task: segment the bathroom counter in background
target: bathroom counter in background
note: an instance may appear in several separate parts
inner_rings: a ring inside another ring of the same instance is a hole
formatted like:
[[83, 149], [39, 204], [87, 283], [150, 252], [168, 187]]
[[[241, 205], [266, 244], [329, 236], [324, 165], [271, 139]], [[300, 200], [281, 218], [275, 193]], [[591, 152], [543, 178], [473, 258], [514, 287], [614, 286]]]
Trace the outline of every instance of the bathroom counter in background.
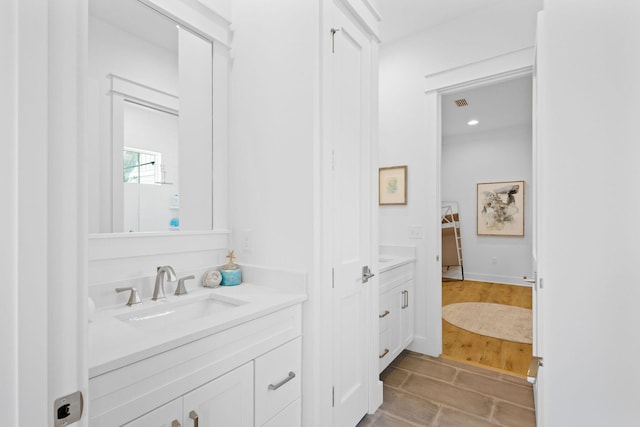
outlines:
[[394, 268], [416, 261], [416, 251], [415, 247], [407, 246], [380, 245], [379, 250], [379, 273], [382, 273]]
[[416, 257], [402, 256], [380, 255], [379, 262], [379, 273], [382, 273], [397, 267], [414, 262], [416, 261]]

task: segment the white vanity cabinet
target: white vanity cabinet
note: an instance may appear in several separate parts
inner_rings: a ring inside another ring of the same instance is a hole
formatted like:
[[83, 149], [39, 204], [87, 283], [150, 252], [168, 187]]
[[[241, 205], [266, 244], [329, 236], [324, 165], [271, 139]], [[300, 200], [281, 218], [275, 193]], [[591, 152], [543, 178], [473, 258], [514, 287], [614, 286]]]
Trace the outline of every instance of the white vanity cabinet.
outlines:
[[379, 322], [379, 371], [381, 372], [412, 342], [414, 335], [414, 296], [415, 292], [414, 275], [415, 261], [405, 261], [396, 264], [392, 264], [381, 269], [380, 275]]
[[188, 426], [209, 427], [220, 426], [253, 427], [253, 364], [250, 362], [196, 389], [131, 422], [123, 425], [127, 427], [179, 427]]
[[150, 354], [112, 370], [105, 369], [89, 379], [90, 427], [116, 426], [137, 427], [204, 427], [301, 426], [301, 307], [299, 303], [262, 316], [249, 320], [223, 330], [182, 343], [177, 343], [164, 351], [156, 352], [150, 350]]

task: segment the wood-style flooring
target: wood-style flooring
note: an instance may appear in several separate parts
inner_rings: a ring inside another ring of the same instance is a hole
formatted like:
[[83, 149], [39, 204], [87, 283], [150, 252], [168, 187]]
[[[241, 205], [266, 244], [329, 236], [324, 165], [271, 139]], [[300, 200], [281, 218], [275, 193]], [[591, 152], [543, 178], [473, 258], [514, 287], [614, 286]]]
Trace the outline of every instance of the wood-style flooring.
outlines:
[[[462, 361], [480, 366], [509, 372], [524, 377], [528, 368], [532, 355], [532, 345], [507, 341], [472, 333], [457, 327], [443, 320], [443, 350], [442, 357]], [[510, 305], [532, 309], [532, 289], [528, 287], [466, 280], [464, 281], [447, 281], [442, 283], [442, 306], [460, 302], [486, 302]]]
[[384, 384], [384, 401], [375, 414], [365, 416], [357, 427], [414, 427], [418, 426], [441, 427], [535, 427], [535, 417], [532, 386], [525, 380], [516, 376], [447, 359], [432, 357], [404, 350], [379, 376]]

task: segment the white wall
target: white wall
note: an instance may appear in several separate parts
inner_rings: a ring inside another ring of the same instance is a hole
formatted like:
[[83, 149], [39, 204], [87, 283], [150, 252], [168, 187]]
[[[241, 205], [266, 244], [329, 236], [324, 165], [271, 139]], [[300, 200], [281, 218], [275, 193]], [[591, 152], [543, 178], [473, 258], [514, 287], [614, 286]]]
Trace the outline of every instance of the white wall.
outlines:
[[640, 418], [638, 400], [640, 337], [637, 328], [640, 323], [640, 288], [635, 268], [639, 258], [640, 217], [638, 119], [640, 112], [640, 57], [640, 27], [636, 24], [640, 13], [640, 3], [626, 0], [546, 1], [538, 46], [539, 154], [541, 179], [540, 200], [539, 272], [545, 284], [539, 294], [543, 307], [541, 354], [544, 358], [543, 380], [540, 384], [543, 414], [541, 420], [543, 426], [635, 426]]
[[439, 147], [422, 142], [437, 138], [439, 123], [429, 123], [426, 118], [437, 114], [433, 109], [435, 93], [424, 95], [425, 75], [438, 73], [533, 46], [537, 10], [541, 9], [541, 0], [525, 0], [517, 2], [502, 2], [491, 8], [480, 10], [441, 25], [423, 33], [382, 46], [380, 58], [380, 153], [380, 166], [408, 165], [408, 205], [400, 207], [380, 207], [380, 243], [394, 245], [417, 245], [416, 282], [417, 305], [416, 314], [416, 337], [411, 349], [437, 355], [441, 352], [438, 335], [428, 336], [429, 326], [438, 323], [440, 318], [430, 318], [426, 308], [429, 301], [441, 300], [440, 292], [426, 288], [427, 280], [437, 281], [436, 275], [440, 275], [440, 265], [436, 258], [440, 252], [438, 236], [426, 235], [420, 240], [409, 240], [407, 225], [419, 225], [425, 228], [439, 221], [440, 208], [434, 204], [439, 197], [439, 190], [436, 186], [439, 176]]
[[18, 238], [18, 198], [19, 192], [18, 179], [18, 135], [17, 130], [18, 114], [16, 110], [18, 74], [18, 23], [15, 18], [18, 6], [18, 0], [5, 1], [3, 12], [0, 16], [0, 49], [3, 59], [3, 65], [0, 69], [0, 90], [5, 96], [0, 97], [0, 134], [3, 140], [3, 149], [4, 155], [0, 157], [0, 180], [5, 183], [5, 208], [0, 211], [0, 222], [5, 225], [0, 233], [0, 271], [4, 272], [3, 298], [0, 299], [0, 340], [3, 344], [3, 349], [0, 353], [0, 409], [1, 413], [18, 413], [18, 299], [18, 267], [17, 260]]
[[234, 32], [230, 95], [229, 194], [229, 224], [232, 230], [231, 248], [237, 249], [238, 262], [308, 273], [308, 301], [304, 304], [303, 377], [303, 415], [305, 425], [318, 425], [320, 414], [316, 413], [319, 381], [317, 367], [319, 330], [316, 325], [319, 285], [314, 280], [314, 222], [314, 198], [319, 191], [314, 182], [314, 165], [319, 135], [319, 40], [320, 10], [318, 1], [283, 0], [275, 9], [272, 3], [259, 0], [233, 0], [232, 7]]
[[[308, 271], [312, 270], [313, 214], [313, 148], [316, 126], [317, 74], [318, 53], [315, 27], [319, 26], [318, 9], [314, 2], [290, 0], [280, 3], [276, 14], [270, 4], [253, 0], [239, 0], [231, 3], [235, 31], [233, 44], [234, 60], [232, 71], [229, 162], [232, 166], [229, 171], [230, 191], [229, 197], [230, 215], [229, 222], [233, 232], [232, 245], [239, 251], [239, 261], [253, 264]], [[248, 234], [248, 249], [245, 244], [245, 230], [251, 230]]]
[[[443, 138], [441, 172], [441, 196], [443, 201], [458, 201], [459, 210], [465, 279], [514, 284], [527, 284], [522, 281], [523, 276], [531, 275], [531, 191], [532, 164], [531, 127], [514, 127]], [[512, 237], [478, 236], [476, 223], [477, 183], [525, 180], [524, 192], [525, 198], [524, 208], [525, 230], [524, 237]], [[457, 274], [453, 277], [461, 277]]]

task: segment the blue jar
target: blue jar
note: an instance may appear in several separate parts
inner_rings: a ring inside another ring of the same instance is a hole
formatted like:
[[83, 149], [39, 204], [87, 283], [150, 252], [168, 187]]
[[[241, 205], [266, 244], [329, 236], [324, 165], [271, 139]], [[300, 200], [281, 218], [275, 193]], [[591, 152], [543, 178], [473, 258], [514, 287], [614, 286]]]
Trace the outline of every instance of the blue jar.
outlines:
[[233, 269], [221, 269], [220, 271], [222, 276], [222, 280], [220, 284], [224, 286], [233, 286], [241, 284], [242, 280], [240, 267]]

